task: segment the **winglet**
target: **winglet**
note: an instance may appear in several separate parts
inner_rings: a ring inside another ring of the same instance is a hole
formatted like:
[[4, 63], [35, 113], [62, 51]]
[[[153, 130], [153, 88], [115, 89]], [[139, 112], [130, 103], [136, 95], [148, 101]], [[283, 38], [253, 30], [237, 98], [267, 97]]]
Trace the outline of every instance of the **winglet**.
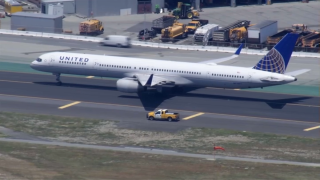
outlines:
[[146, 86], [151, 86], [153, 77], [153, 74], [151, 74], [145, 85]]
[[239, 47], [235, 53], [235, 55], [239, 55], [242, 49], [243, 45], [243, 42]]

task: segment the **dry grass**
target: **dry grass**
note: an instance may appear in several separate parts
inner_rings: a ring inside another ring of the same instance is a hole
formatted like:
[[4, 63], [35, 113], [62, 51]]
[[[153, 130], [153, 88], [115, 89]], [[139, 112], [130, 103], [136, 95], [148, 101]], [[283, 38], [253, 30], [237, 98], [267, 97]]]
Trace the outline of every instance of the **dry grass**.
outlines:
[[4, 134], [0, 132], [0, 138], [6, 137], [6, 135], [4, 135]]
[[118, 128], [116, 122], [112, 121], [84, 119], [78, 118], [71, 118], [52, 116], [31, 115], [8, 113], [0, 113], [0, 123], [4, 126], [13, 130], [28, 133], [40, 137], [44, 137], [48, 139], [62, 141], [78, 143], [108, 145], [130, 145], [171, 149], [195, 153], [212, 154], [212, 144], [214, 143], [226, 148], [226, 152], [218, 152], [216, 154], [232, 156], [287, 160], [291, 160], [309, 162], [320, 162], [320, 143], [319, 139], [275, 135], [271, 134], [255, 133], [216, 129], [203, 128], [189, 129], [175, 133], [159, 132], [143, 131]]
[[298, 180], [303, 179], [314, 180], [318, 180], [320, 175], [320, 168], [265, 164], [230, 161], [210, 161], [202, 159], [177, 157], [158, 155], [154, 155], [138, 153], [120, 152], [61, 147], [57, 146], [34, 145], [21, 143], [0, 142], [0, 179], [6, 179], [23, 180], [27, 179], [38, 180], [98, 180], [130, 180], [134, 179], [149, 180], [181, 180], [179, 179], [188, 180], [227, 180], [231, 179], [244, 180], [272, 180], [276, 179], [283, 180]]

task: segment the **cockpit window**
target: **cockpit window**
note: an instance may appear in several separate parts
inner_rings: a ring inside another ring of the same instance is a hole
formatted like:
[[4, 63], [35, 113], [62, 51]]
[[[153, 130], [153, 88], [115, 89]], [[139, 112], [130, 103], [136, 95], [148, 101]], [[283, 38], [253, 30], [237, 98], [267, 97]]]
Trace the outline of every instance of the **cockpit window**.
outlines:
[[37, 58], [36, 61], [38, 62], [42, 62], [42, 59], [41, 58]]

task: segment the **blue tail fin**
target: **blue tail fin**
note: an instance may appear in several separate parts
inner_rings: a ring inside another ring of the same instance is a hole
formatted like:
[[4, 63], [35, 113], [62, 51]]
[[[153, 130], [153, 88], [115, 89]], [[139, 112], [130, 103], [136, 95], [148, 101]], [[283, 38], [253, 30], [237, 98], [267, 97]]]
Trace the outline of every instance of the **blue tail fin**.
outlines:
[[253, 68], [254, 69], [265, 71], [278, 73], [283, 74], [285, 73], [287, 66], [289, 62], [297, 40], [299, 36], [299, 34], [289, 33], [283, 37], [267, 54], [267, 55], [262, 58]]

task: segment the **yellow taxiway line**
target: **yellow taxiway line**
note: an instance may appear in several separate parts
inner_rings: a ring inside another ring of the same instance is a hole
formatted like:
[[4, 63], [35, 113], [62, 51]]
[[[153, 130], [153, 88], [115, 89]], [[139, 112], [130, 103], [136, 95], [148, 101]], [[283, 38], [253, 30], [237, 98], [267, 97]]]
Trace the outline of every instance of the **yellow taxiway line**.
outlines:
[[88, 76], [85, 78], [93, 78], [95, 76]]
[[309, 129], [304, 129], [304, 131], [308, 131], [316, 129], [319, 129], [320, 127], [320, 126], [314, 126], [316, 127], [307, 128]]
[[203, 113], [197, 113], [199, 114], [192, 115], [185, 118], [183, 118], [183, 120], [187, 120], [192, 118], [205, 114]]
[[59, 109], [63, 109], [77, 104], [82, 103], [79, 101], [77, 101], [72, 103], [59, 107]]

